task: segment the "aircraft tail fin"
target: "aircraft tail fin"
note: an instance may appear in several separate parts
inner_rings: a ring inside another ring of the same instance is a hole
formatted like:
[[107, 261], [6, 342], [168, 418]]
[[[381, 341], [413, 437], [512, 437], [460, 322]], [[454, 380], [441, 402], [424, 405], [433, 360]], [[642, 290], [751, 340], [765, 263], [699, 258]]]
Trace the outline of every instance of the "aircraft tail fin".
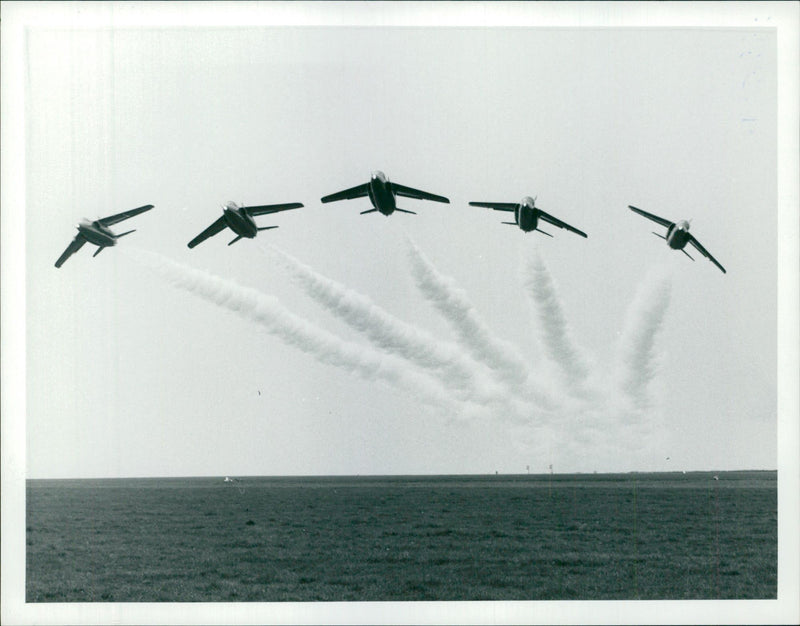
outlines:
[[241, 239], [243, 237], [240, 235], [238, 236], [228, 243], [228, 247], [229, 246], [235, 243]]
[[682, 252], [693, 261], [694, 261], [693, 257], [686, 252], [686, 250], [682, 248]]
[[124, 236], [134, 232], [136, 231], [136, 229], [132, 229], [132, 230], [127, 231], [120, 234], [115, 235], [116, 240], [117, 239]]
[[412, 211], [399, 208], [400, 207], [395, 207], [395, 210], [398, 211], [405, 213], [411, 214], [415, 214], [416, 216], [416, 213]]
[[106, 246], [99, 246], [97, 250], [95, 252], [94, 251], [93, 258], [97, 256], [105, 247]]
[[552, 238], [553, 236], [553, 235], [544, 231], [540, 229], [536, 228], [535, 231], [538, 232], [539, 232]]
[[269, 226], [267, 227], [261, 227], [257, 228], [257, 231], [261, 231], [278, 228], [278, 226]]

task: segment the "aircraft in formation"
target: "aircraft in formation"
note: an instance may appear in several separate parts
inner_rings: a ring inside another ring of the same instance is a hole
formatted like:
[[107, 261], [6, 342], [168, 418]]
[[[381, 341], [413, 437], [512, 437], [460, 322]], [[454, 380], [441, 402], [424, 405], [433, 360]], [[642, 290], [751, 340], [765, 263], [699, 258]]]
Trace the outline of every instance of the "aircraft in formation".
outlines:
[[416, 212], [396, 207], [396, 196], [428, 200], [444, 203], [450, 203], [448, 198], [395, 183], [390, 181], [382, 171], [372, 171], [369, 182], [321, 198], [322, 204], [347, 199], [353, 199], [368, 196], [374, 208], [360, 212], [363, 214], [372, 213], [378, 211], [387, 217], [395, 211], [413, 214]]
[[76, 252], [87, 242], [97, 245], [98, 249], [94, 252], [93, 257], [97, 256], [104, 248], [116, 245], [117, 239], [135, 231], [135, 229], [119, 234], [114, 234], [108, 227], [151, 209], [155, 205], [145, 205], [140, 207], [110, 216], [92, 221], [84, 219], [76, 226], [78, 233], [55, 263], [55, 268], [60, 268], [69, 257]]
[[[391, 182], [382, 171], [373, 171], [368, 182], [321, 198], [322, 203], [365, 197], [369, 198], [373, 208], [361, 212], [361, 214], [379, 212], [387, 216], [396, 211], [413, 214], [415, 212], [397, 207], [396, 196], [450, 203], [448, 198]], [[228, 227], [237, 235], [228, 244], [229, 246], [243, 238], [254, 238], [259, 231], [273, 229], [279, 226], [257, 227], [254, 217], [304, 207], [301, 202], [253, 206], [240, 206], [232, 201], [221, 207], [224, 214], [187, 244], [190, 249]], [[84, 220], [77, 226], [78, 233], [54, 265], [58, 268], [88, 241], [98, 246], [95, 256], [106, 247], [116, 245], [117, 239], [135, 231], [129, 230], [116, 236], [108, 227], [150, 209], [153, 205], [143, 206], [93, 221]], [[539, 228], [540, 220], [587, 238], [587, 234], [537, 207], [535, 198], [527, 196], [517, 203], [499, 202], [469, 202], [469, 205], [514, 213], [515, 222], [502, 222], [518, 227], [526, 233], [534, 231], [553, 236]], [[629, 209], [667, 228], [666, 236], [654, 233], [666, 241], [670, 248], [683, 251], [690, 259], [694, 260], [684, 249], [688, 242], [726, 274], [725, 269], [699, 242], [689, 231], [690, 221], [682, 220], [676, 223], [628, 204]]]
[[518, 227], [525, 232], [536, 231], [551, 237], [553, 236], [537, 227], [540, 219], [560, 228], [568, 230], [586, 238], [588, 237], [584, 232], [577, 229], [547, 213], [535, 206], [535, 199], [526, 196], [518, 203], [490, 202], [468, 202], [472, 206], [490, 208], [496, 210], [514, 212], [515, 222], [502, 222], [502, 223]]
[[720, 269], [723, 273], [727, 273], [724, 268], [700, 243], [693, 235], [689, 233], [690, 225], [689, 221], [683, 220], [676, 223], [647, 212], [634, 206], [628, 205], [629, 209], [667, 228], [667, 232], [666, 236], [653, 232], [657, 236], [665, 240], [670, 248], [683, 251], [685, 255], [694, 261], [694, 259], [686, 252], [685, 247], [687, 243], [691, 243], [697, 251], [706, 257]]
[[188, 243], [188, 248], [193, 248], [210, 237], [220, 232], [227, 227], [231, 229], [237, 236], [228, 243], [229, 246], [243, 238], [254, 238], [260, 231], [278, 228], [278, 226], [257, 227], [253, 217], [303, 207], [303, 203], [289, 203], [246, 207], [238, 205], [231, 201], [222, 207], [224, 214]]

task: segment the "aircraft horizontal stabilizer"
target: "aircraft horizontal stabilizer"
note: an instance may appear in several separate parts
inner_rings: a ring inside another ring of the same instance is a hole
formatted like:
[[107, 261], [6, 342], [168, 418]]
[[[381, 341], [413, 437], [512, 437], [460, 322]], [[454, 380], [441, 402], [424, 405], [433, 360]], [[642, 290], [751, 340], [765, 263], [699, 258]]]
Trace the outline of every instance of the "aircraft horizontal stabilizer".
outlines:
[[241, 239], [242, 238], [241, 234], [240, 236], [238, 236], [228, 243], [228, 247], [229, 246], [235, 243]]
[[93, 258], [97, 256], [105, 247], [106, 246], [101, 246], [94, 252], [93, 257]]
[[127, 235], [136, 231], [136, 229], [132, 229], [132, 230], [127, 231], [120, 234], [115, 235], [115, 238], [119, 238], [123, 236]]
[[272, 229], [278, 228], [278, 226], [276, 225], [275, 226], [261, 227], [257, 228], [258, 231], [262, 231]]
[[553, 235], [542, 230], [537, 228], [537, 229], [534, 230], [537, 232], [539, 232], [552, 238], [553, 236]]
[[398, 211], [411, 214], [415, 214], [416, 216], [416, 212], [399, 208], [400, 207], [395, 207], [395, 210]]

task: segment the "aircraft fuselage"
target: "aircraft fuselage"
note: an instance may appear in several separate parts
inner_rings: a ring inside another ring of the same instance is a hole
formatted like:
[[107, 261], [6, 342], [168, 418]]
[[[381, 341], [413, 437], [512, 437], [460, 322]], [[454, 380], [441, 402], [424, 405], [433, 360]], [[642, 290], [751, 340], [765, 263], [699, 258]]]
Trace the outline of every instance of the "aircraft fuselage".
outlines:
[[373, 207], [386, 216], [392, 215], [396, 208], [396, 198], [391, 188], [391, 184], [382, 171], [374, 171], [371, 175], [368, 191], [368, 195]]
[[258, 230], [254, 220], [243, 208], [238, 206], [233, 202], [229, 202], [223, 207], [223, 213], [225, 221], [228, 227], [240, 237], [253, 238], [256, 236]]
[[92, 222], [85, 220], [78, 224], [77, 228], [81, 236], [89, 242], [100, 247], [116, 246], [116, 237], [110, 229], [97, 221]]
[[525, 232], [530, 232], [536, 230], [539, 218], [537, 209], [535, 208], [533, 199], [525, 196], [515, 210], [515, 218], [521, 230]]
[[673, 249], [678, 250], [682, 250], [689, 241], [691, 237], [689, 233], [689, 222], [683, 220], [669, 227], [666, 237], [667, 244]]

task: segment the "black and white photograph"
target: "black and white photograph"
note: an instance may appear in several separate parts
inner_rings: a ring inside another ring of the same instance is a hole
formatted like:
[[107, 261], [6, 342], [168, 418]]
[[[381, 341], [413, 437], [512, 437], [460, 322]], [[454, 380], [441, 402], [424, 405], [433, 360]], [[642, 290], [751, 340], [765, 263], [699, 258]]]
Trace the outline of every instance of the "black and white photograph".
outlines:
[[288, 623], [796, 623], [798, 619], [798, 285], [798, 5], [794, 3], [410, 2], [2, 2], [2, 620], [4, 624]]

